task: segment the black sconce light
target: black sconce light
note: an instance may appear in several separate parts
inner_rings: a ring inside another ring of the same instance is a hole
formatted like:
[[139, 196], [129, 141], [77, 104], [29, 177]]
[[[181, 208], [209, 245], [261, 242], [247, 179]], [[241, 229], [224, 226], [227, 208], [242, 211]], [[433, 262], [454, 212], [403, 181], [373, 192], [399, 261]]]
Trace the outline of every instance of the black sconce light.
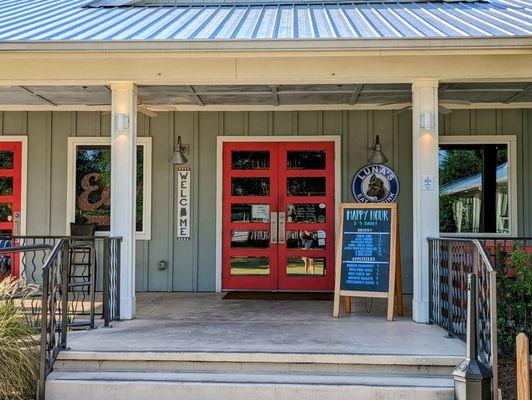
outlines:
[[170, 164], [177, 165], [182, 165], [187, 163], [188, 161], [187, 156], [186, 158], [185, 153], [189, 154], [189, 146], [187, 145], [183, 145], [181, 141], [181, 137], [179, 135], [178, 137], [178, 141], [177, 148], [172, 156], [168, 160]]
[[367, 161], [371, 164], [383, 164], [387, 162], [388, 160], [387, 158], [382, 151], [379, 139], [379, 135], [376, 135], [375, 143], [373, 149], [372, 153]]

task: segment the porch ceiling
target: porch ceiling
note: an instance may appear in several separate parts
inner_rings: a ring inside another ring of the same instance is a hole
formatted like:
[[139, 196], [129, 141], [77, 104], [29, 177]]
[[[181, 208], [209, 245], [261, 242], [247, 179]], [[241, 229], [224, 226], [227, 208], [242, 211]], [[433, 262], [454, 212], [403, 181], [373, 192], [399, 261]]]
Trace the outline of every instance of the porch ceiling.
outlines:
[[[139, 103], [156, 111], [177, 109], [181, 106], [274, 106], [337, 105], [359, 105], [386, 106], [390, 108], [400, 108], [411, 102], [411, 84], [324, 84], [319, 85], [187, 85], [165, 86], [138, 86]], [[0, 86], [0, 105], [41, 106], [109, 106], [111, 102], [111, 92], [108, 86]], [[532, 102], [532, 82], [507, 82], [503, 83], [441, 83], [439, 96], [440, 102], [448, 106], [481, 103], [493, 103], [506, 104]]]

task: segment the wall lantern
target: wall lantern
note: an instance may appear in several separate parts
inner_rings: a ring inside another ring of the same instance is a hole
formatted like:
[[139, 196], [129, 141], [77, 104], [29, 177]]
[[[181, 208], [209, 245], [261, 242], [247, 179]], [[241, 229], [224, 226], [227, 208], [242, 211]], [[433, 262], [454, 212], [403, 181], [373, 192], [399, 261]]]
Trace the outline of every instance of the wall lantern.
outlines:
[[434, 114], [430, 112], [425, 112], [420, 114], [420, 128], [423, 129], [432, 130], [434, 127]]
[[387, 158], [382, 151], [381, 148], [379, 137], [379, 135], [376, 135], [375, 143], [373, 148], [372, 153], [367, 161], [371, 164], [383, 164], [387, 162], [388, 160]]
[[179, 135], [178, 137], [178, 141], [177, 148], [172, 156], [168, 160], [170, 164], [177, 165], [181, 165], [185, 164], [189, 161], [188, 160], [184, 154], [185, 153], [189, 154], [189, 146], [187, 145], [183, 145], [181, 141], [181, 137]]
[[128, 130], [129, 128], [129, 115], [127, 114], [123, 114], [117, 113], [115, 117], [115, 121], [116, 129], [122, 131]]

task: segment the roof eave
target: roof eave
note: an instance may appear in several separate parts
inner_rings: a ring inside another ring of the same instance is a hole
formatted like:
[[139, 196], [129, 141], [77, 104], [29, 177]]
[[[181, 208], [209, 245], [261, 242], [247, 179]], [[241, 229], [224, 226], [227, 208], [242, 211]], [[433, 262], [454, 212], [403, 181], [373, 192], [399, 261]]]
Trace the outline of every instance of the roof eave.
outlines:
[[101, 41], [0, 41], [0, 51], [7, 52], [19, 51], [24, 52], [119, 52], [198, 51], [221, 52], [247, 52], [296, 51], [347, 52], [351, 51], [360, 52], [407, 52], [469, 51], [506, 52], [510, 51], [527, 52], [532, 52], [532, 36], [505, 36], [507, 37], [427, 38], [408, 38], [386, 39], [377, 38], [351, 39], [308, 39], [270, 40], [266, 39], [258, 40], [195, 40]]

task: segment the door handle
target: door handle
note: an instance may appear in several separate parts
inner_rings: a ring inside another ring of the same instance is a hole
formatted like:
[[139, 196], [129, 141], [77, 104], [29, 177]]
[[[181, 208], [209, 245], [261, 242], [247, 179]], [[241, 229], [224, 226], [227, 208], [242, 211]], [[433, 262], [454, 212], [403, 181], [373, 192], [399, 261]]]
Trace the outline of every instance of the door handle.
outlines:
[[20, 231], [21, 217], [21, 213], [20, 211], [16, 211], [12, 214], [14, 214], [14, 224], [13, 235], [15, 236], [19, 236], [21, 232]]
[[279, 235], [278, 233], [278, 243], [282, 243], [281, 244], [285, 243], [285, 212], [279, 212], [278, 215]]
[[274, 244], [278, 243], [278, 213], [276, 212], [271, 212], [270, 215], [270, 241], [273, 245]]

